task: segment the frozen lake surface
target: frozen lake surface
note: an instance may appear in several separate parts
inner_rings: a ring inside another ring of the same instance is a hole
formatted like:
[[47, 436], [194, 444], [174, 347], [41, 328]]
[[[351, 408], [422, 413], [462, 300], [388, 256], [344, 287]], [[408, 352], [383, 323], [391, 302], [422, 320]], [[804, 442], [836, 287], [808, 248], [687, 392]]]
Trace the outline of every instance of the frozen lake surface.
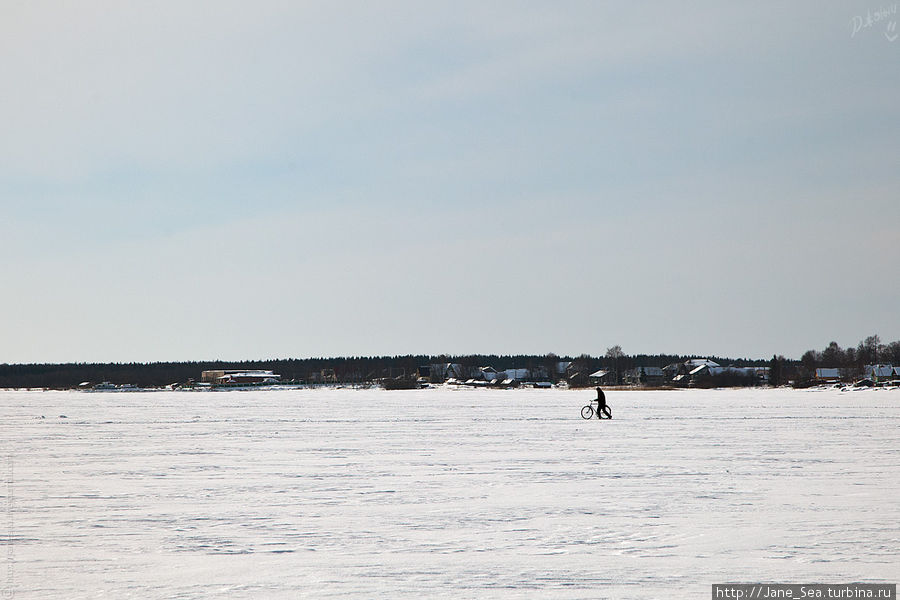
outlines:
[[165, 392], [147, 393], [1, 392], [3, 500], [0, 533], [5, 541], [0, 591], [17, 599], [128, 598], [709, 598], [711, 583], [760, 581], [801, 583], [896, 582], [900, 577], [900, 391], [709, 390], [607, 393], [614, 421], [582, 421], [578, 411], [593, 395], [591, 391], [441, 389], [401, 391], [335, 389], [212, 393]]

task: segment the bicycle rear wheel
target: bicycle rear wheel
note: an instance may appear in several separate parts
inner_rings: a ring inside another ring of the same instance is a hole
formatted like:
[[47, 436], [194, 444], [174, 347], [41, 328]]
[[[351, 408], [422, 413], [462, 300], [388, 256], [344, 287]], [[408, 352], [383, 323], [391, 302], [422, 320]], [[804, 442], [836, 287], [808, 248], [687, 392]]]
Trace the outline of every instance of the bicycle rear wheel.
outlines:
[[588, 405], [583, 407], [581, 411], [581, 415], [583, 419], [591, 419], [594, 414], [594, 410], [591, 405]]

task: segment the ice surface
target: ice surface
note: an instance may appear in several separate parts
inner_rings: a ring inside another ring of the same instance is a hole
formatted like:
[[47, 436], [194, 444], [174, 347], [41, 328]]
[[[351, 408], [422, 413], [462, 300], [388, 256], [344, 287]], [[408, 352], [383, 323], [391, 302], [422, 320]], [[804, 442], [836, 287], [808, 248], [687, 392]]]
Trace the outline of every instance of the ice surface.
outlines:
[[613, 421], [582, 421], [578, 411], [593, 395], [592, 391], [439, 389], [408, 391], [332, 389], [258, 392], [111, 394], [67, 392], [0, 392], [2, 497], [0, 535], [5, 542], [0, 590], [18, 599], [71, 598], [708, 598], [712, 583], [744, 581], [806, 582], [897, 581], [900, 577], [900, 444], [900, 391], [853, 392], [773, 390], [608, 392]]

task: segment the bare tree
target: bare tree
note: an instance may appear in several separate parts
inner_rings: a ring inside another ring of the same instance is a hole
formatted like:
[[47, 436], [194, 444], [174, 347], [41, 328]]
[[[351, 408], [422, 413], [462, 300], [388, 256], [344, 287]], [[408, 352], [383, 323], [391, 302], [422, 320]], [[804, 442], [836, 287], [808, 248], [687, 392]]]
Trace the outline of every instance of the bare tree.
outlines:
[[615, 378], [616, 384], [621, 383], [619, 372], [619, 359], [625, 355], [620, 345], [616, 345], [607, 349], [606, 357], [613, 360], [614, 364]]
[[815, 375], [817, 367], [821, 359], [819, 353], [814, 350], [809, 350], [802, 355], [801, 360], [801, 366], [805, 369], [807, 376], [811, 378]]
[[860, 342], [857, 348], [857, 360], [861, 366], [868, 364], [877, 364], [878, 360], [878, 351], [880, 343], [880, 339], [878, 335], [873, 335]]
[[885, 346], [885, 349], [883, 354], [884, 360], [890, 361], [895, 367], [900, 365], [900, 341], [895, 341]]
[[832, 341], [821, 354], [820, 358], [823, 366], [826, 367], [833, 368], [842, 366], [845, 362], [845, 354], [843, 349], [836, 342]]

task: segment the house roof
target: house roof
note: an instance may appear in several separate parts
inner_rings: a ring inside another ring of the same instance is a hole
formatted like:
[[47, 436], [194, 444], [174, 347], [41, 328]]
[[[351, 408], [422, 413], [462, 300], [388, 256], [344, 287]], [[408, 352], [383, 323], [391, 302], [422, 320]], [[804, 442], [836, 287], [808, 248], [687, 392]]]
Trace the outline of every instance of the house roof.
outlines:
[[878, 377], [888, 377], [893, 376], [895, 371], [892, 365], [866, 365], [865, 370], [866, 375], [874, 375]]
[[840, 368], [816, 368], [816, 378], [840, 378]]
[[506, 369], [504, 372], [507, 378], [520, 379], [528, 377], [529, 373], [528, 369], [522, 368], [516, 368], [514, 369]]
[[716, 367], [721, 366], [715, 362], [708, 359], [689, 359], [691, 360], [685, 361], [685, 365], [690, 367], [705, 366]]
[[219, 378], [220, 379], [226, 379], [234, 377], [255, 377], [276, 378], [280, 378], [280, 375], [276, 374], [271, 371], [246, 371], [244, 372], [230, 372], [226, 375]]
[[599, 370], [589, 375], [589, 377], [594, 378], [601, 378], [606, 376], [606, 375], [610, 372], [606, 370]]

